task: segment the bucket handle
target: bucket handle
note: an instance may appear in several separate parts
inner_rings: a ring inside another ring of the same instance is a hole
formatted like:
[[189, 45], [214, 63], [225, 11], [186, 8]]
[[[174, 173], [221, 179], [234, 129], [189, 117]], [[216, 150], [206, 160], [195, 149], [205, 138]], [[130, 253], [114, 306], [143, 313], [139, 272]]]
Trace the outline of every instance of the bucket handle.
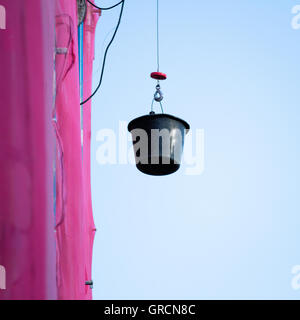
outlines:
[[[154, 113], [153, 108], [154, 103], [155, 99], [152, 100], [151, 109], [151, 114], [153, 114]], [[162, 102], [161, 101], [157, 102], [161, 105], [160, 106], [162, 114], [164, 113], [163, 106], [162, 107]]]

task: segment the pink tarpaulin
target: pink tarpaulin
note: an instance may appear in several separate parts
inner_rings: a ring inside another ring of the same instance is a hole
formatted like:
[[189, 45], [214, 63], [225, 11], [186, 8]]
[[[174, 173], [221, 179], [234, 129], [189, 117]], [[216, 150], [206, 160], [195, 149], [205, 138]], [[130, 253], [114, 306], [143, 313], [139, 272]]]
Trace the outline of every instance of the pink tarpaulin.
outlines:
[[88, 280], [85, 274], [85, 244], [83, 240], [85, 231], [84, 219], [83, 182], [82, 171], [81, 148], [80, 109], [79, 84], [78, 50], [77, 29], [77, 6], [75, 1], [58, 0], [56, 11], [56, 44], [57, 48], [56, 61], [56, 82], [57, 86], [56, 95], [56, 119], [55, 125], [57, 136], [57, 161], [56, 166], [57, 178], [57, 192], [56, 197], [57, 201], [56, 216], [57, 260], [57, 276], [59, 299], [80, 299], [85, 297], [86, 287], [84, 282]]
[[[92, 299], [92, 289], [85, 283], [91, 280], [92, 252], [95, 229], [92, 212], [90, 174], [91, 103], [87, 103], [83, 110], [83, 149], [81, 142], [81, 129], [79, 83], [77, 16], [77, 0], [1, 0], [1, 4], [6, 8], [7, 30], [0, 30], [0, 66], [1, 142], [1, 165], [0, 265], [6, 268], [6, 290], [0, 290], [0, 299]], [[92, 70], [94, 54], [94, 34], [99, 12], [89, 4], [84, 27], [84, 95], [89, 96], [91, 92]], [[54, 204], [53, 192], [55, 183], [56, 200]]]
[[[80, 102], [77, 22], [77, 8], [76, 1], [58, 0], [56, 12], [56, 44], [57, 48], [56, 63], [57, 94], [56, 99], [56, 115], [57, 121], [55, 125], [58, 139], [57, 162], [57, 200], [58, 204], [56, 218], [58, 291], [60, 299], [91, 299], [92, 295], [91, 288], [85, 283], [91, 280], [92, 248], [95, 229], [92, 213], [90, 174], [90, 139], [91, 135], [90, 104], [83, 105], [83, 153], [82, 155], [81, 136]], [[84, 29], [84, 61], [85, 79], [89, 79], [84, 87], [84, 93], [90, 95], [91, 89], [94, 37], [95, 28], [99, 14], [89, 4]]]
[[56, 299], [55, 251], [53, 203], [53, 180], [54, 136], [51, 124], [51, 111], [53, 107], [53, 75], [54, 63], [53, 59], [54, 39], [54, 7], [55, 3], [51, 0], [1, 0], [1, 5], [6, 9], [6, 30], [0, 30], [0, 102], [1, 108], [0, 125], [1, 131], [0, 184], [1, 203], [0, 220], [0, 264], [6, 268], [6, 290], [0, 290], [0, 299]]
[[[92, 206], [91, 183], [91, 161], [90, 157], [91, 151], [91, 105], [92, 101], [90, 99], [83, 107], [83, 153], [84, 169], [83, 173], [84, 181], [85, 198], [86, 208], [87, 234], [87, 247], [88, 249], [86, 255], [88, 278], [91, 278], [92, 266], [93, 243], [96, 230], [94, 222]], [[83, 54], [84, 60], [83, 64], [84, 68], [83, 94], [84, 98], [90, 96], [92, 91], [92, 79], [94, 55], [95, 32], [97, 23], [99, 18], [100, 12], [92, 6], [88, 4], [88, 8], [86, 18], [84, 24]]]

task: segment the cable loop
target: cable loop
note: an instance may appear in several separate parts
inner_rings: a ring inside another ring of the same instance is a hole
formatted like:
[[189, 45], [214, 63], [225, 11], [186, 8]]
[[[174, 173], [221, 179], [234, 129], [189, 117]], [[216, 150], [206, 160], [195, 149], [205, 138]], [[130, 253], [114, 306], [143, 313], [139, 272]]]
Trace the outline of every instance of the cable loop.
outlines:
[[109, 10], [114, 8], [121, 4], [123, 1], [124, 0], [122, 0], [116, 4], [112, 6], [104, 8], [102, 7], [100, 7], [96, 5], [89, 0], [87, 0], [88, 3], [94, 7], [98, 9], [103, 11], [104, 10]]
[[125, 0], [120, 1], [120, 2], [113, 6], [109, 8], [101, 8], [96, 6], [91, 2], [87, 0], [90, 4], [99, 9], [104, 10], [108, 10], [117, 6], [120, 4], [121, 4], [120, 14], [119, 17], [118, 22], [112, 37], [105, 51], [103, 60], [101, 73], [99, 82], [96, 88], [92, 94], [86, 99], [82, 102], [81, 101], [80, 105], [84, 105], [86, 103], [91, 99], [92, 99], [97, 92], [100, 88], [102, 84], [103, 77], [105, 69], [107, 54], [115, 38], [119, 28], [121, 21], [123, 13], [125, 2]]

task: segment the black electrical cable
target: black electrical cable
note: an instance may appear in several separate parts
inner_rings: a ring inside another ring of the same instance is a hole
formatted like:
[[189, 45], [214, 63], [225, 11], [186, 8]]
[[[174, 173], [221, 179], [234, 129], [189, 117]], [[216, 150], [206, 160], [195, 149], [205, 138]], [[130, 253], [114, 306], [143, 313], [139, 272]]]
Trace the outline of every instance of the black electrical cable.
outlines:
[[[106, 48], [103, 60], [102, 69], [100, 79], [97, 87], [90, 97], [79, 104], [82, 105], [89, 101], [97, 92], [101, 86], [103, 78], [105, 67], [107, 55], [108, 51], [114, 40], [120, 25], [123, 13], [124, 6], [125, 2], [125, 0], [122, 0], [121, 2], [111, 7], [110, 8], [113, 8], [119, 5], [120, 4], [122, 4], [121, 7], [119, 18], [118, 22], [111, 40]], [[92, 3], [88, 0], [86, 0], [90, 3], [95, 7], [102, 10], [108, 10], [109, 8], [101, 8], [97, 7]]]
[[121, 4], [123, 1], [123, 0], [116, 4], [110, 7], [104, 8], [99, 7], [97, 6], [89, 0], [86, 1], [96, 8], [102, 10], [109, 10], [114, 8]]

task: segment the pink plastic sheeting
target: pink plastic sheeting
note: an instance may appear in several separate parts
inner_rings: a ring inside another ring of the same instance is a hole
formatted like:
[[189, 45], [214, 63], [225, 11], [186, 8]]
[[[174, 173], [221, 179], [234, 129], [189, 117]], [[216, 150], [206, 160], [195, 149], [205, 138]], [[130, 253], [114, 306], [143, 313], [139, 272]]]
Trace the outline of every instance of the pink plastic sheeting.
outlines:
[[53, 179], [54, 141], [53, 129], [51, 125], [51, 111], [53, 107], [54, 30], [55, 2], [51, 0], [1, 0], [0, 4], [6, 8], [6, 30], [0, 30], [0, 102], [1, 106], [0, 125], [1, 131], [0, 182], [1, 207], [0, 216], [0, 264], [6, 268], [6, 290], [0, 290], [0, 299], [56, 299], [55, 240], [53, 229], [54, 224], [53, 207]]
[[[92, 269], [92, 259], [94, 238], [96, 230], [94, 222], [92, 206], [91, 183], [91, 160], [90, 156], [91, 152], [91, 106], [92, 102], [90, 99], [83, 107], [83, 154], [84, 170], [83, 172], [86, 208], [87, 234], [87, 240], [88, 240], [86, 256], [88, 278], [91, 279]], [[83, 61], [84, 68], [83, 95], [84, 99], [92, 94], [92, 77], [93, 69], [95, 36], [96, 26], [101, 12], [93, 7], [92, 5], [88, 4], [86, 18], [84, 24], [84, 35], [83, 52], [84, 62]]]
[[[58, 294], [59, 299], [92, 299], [92, 290], [84, 283], [91, 280], [92, 250], [95, 230], [92, 212], [90, 174], [90, 139], [91, 135], [90, 104], [84, 105], [83, 146], [83, 155], [81, 148], [80, 105], [77, 18], [77, 10], [76, 1], [64, 0], [57, 0], [56, 17], [56, 45], [57, 49], [56, 60], [56, 115], [57, 121], [53, 123], [55, 128], [57, 139], [57, 195], [56, 228], [57, 248], [57, 272]], [[89, 4], [89, 9], [86, 17], [84, 39], [84, 76], [87, 81], [84, 86], [84, 94], [90, 95], [91, 88], [94, 42], [94, 35], [97, 18], [96, 14]]]

